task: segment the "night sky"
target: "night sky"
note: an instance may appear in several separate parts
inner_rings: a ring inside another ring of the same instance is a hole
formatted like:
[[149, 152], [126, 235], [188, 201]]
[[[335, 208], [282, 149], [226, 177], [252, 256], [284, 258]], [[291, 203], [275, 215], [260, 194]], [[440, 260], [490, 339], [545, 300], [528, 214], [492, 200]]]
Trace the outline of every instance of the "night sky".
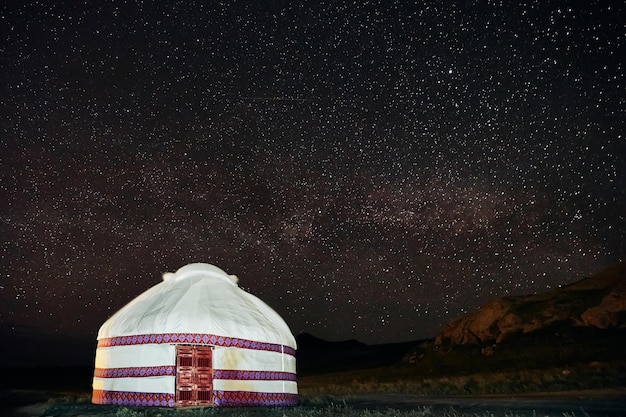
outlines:
[[138, 1], [6, 1], [0, 4], [0, 128], [1, 192], [0, 325], [8, 332], [38, 331], [95, 338], [99, 325], [131, 299], [161, 281], [161, 274], [194, 262], [209, 262], [239, 277], [241, 287], [264, 300], [284, 317], [295, 335], [304, 331], [329, 340], [357, 339], [370, 344], [433, 337], [445, 323], [496, 297], [545, 291], [595, 273], [626, 255], [626, 87], [624, 72], [626, 7], [623, 1], [379, 1], [160, 1], [153, 3]]

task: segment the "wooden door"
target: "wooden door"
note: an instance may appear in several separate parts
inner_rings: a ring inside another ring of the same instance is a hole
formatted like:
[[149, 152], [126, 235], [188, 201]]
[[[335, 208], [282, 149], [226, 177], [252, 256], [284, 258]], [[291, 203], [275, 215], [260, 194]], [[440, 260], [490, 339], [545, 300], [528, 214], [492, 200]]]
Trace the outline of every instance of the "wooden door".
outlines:
[[176, 385], [176, 406], [183, 406], [212, 404], [212, 346], [188, 346], [177, 346], [176, 352], [177, 356]]

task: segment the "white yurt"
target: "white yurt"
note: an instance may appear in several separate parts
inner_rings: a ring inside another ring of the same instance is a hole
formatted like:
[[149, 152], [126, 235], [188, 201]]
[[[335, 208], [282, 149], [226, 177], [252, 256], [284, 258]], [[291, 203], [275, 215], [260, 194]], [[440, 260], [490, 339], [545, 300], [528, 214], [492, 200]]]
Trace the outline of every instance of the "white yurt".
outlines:
[[295, 405], [297, 401], [296, 363], [295, 355], [296, 343], [291, 331], [281, 317], [261, 300], [238, 287], [237, 278], [212, 265], [201, 263], [185, 265], [176, 272], [163, 274], [163, 281], [141, 294], [108, 319], [99, 330], [95, 361], [92, 402], [98, 404], [169, 406], [213, 405], [218, 406], [248, 406]]

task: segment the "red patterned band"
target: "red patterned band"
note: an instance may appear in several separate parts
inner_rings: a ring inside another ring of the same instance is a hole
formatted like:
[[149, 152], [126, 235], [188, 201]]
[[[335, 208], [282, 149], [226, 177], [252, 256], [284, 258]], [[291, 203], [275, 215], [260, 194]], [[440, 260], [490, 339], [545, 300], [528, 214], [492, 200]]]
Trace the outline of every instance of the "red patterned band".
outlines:
[[[166, 376], [174, 376], [176, 373], [176, 366], [153, 366], [151, 367], [135, 367], [113, 368], [96, 368], [94, 371], [94, 377], [101, 378], [126, 378], [143, 377]], [[296, 381], [296, 374], [291, 372], [273, 371], [239, 370], [214, 369], [213, 374], [214, 379], [233, 380], [269, 380]]]
[[92, 396], [92, 403], [97, 404], [123, 405], [136, 406], [161, 406], [174, 407], [175, 403], [175, 398], [174, 394], [166, 393], [154, 393], [132, 392], [94, 390]]
[[120, 378], [143, 377], [166, 376], [174, 376], [176, 373], [176, 366], [153, 366], [151, 367], [135, 367], [113, 368], [95, 368], [94, 373], [94, 377], [101, 378]]
[[167, 333], [165, 334], [148, 334], [123, 336], [100, 339], [98, 342], [98, 348], [118, 346], [149, 344], [168, 344], [172, 343], [187, 344], [198, 344], [225, 347], [235, 347], [247, 349], [281, 352], [295, 357], [295, 349], [289, 346], [255, 341], [244, 339], [207, 334], [189, 333]]
[[[242, 391], [213, 391], [213, 401], [214, 405], [219, 406], [238, 407], [243, 406], [293, 406], [298, 404], [298, 394], [280, 393], [248, 392]], [[149, 393], [94, 390], [92, 400], [93, 404], [103, 404], [133, 406], [158, 406], [175, 407], [175, 395], [166, 393]]]
[[215, 369], [213, 375], [215, 379], [232, 380], [268, 380], [291, 381], [296, 381], [296, 374], [294, 373], [277, 371], [262, 371], [240, 370], [231, 370]]
[[247, 406], [294, 406], [298, 404], [298, 394], [280, 393], [268, 393], [258, 392], [236, 391], [213, 391], [213, 401], [216, 406], [238, 407]]

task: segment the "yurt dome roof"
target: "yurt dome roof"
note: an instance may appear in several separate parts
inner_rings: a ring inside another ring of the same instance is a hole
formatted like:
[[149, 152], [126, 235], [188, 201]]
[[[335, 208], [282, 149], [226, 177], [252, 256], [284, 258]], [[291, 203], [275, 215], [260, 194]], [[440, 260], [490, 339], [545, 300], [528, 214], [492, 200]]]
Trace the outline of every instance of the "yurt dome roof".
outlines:
[[193, 263], [182, 267], [175, 272], [177, 273], [167, 273], [163, 274], [163, 280], [175, 279], [176, 280], [182, 279], [191, 276], [208, 276], [221, 278], [225, 278], [231, 281], [232, 283], [237, 284], [238, 278], [234, 275], [229, 275], [221, 269], [213, 265], [204, 263]]
[[278, 344], [296, 348], [296, 342], [286, 323], [276, 312], [261, 300], [238, 287], [236, 276], [228, 274], [216, 266], [204, 263], [193, 263], [183, 267], [174, 273], [164, 273], [162, 282], [145, 291], [117, 312], [102, 325], [98, 334], [98, 339], [138, 335], [182, 333], [210, 335], [243, 339], [258, 342]]

